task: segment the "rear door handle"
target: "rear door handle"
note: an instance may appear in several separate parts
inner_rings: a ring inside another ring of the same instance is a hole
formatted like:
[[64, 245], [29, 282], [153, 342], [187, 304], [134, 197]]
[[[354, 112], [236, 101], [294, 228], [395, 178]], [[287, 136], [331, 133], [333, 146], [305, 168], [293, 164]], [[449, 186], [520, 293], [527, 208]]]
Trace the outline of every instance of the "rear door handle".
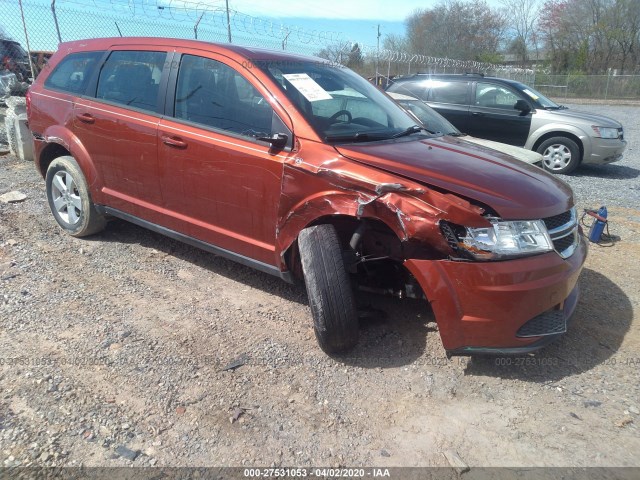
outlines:
[[76, 117], [79, 120], [84, 123], [91, 124], [95, 123], [95, 119], [91, 114], [87, 113], [80, 113], [82, 114], [77, 114]]
[[485, 116], [485, 114], [481, 112], [472, 112], [470, 113], [474, 116]]
[[187, 143], [180, 138], [178, 137], [174, 137], [163, 135], [161, 138], [163, 143], [169, 146], [182, 149], [187, 148]]

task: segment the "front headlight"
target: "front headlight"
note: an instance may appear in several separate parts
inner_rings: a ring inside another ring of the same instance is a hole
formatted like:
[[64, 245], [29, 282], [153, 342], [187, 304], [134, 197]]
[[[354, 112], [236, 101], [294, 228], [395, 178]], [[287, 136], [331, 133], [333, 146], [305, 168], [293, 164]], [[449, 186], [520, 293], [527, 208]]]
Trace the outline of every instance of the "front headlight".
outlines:
[[596, 136], [605, 139], [614, 139], [618, 138], [618, 129], [616, 128], [608, 127], [592, 126], [592, 128], [595, 132]]
[[474, 228], [465, 227], [465, 235], [459, 237], [458, 247], [466, 252], [476, 259], [481, 260], [491, 260], [549, 252], [554, 249], [553, 244], [543, 220], [523, 221], [500, 221], [496, 219], [491, 219], [491, 227]]

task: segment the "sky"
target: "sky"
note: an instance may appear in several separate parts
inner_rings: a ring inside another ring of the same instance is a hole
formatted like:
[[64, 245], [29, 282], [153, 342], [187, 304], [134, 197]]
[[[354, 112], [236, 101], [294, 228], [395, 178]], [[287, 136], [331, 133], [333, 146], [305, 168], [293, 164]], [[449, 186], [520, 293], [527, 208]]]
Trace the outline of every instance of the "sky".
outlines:
[[[250, 15], [262, 18], [270, 17], [289, 26], [310, 30], [342, 32], [342, 37], [375, 45], [377, 38], [377, 27], [380, 23], [381, 45], [385, 35], [391, 34], [403, 35], [405, 31], [404, 21], [414, 10], [437, 4], [436, 0], [404, 0], [397, 2], [386, 0], [328, 0], [316, 1], [284, 0], [271, 1], [259, 0], [229, 0], [229, 8]], [[225, 0], [205, 0], [197, 3], [225, 7]], [[161, 0], [170, 3], [176, 4], [176, 0]]]
[[[324, 0], [320, 1], [282, 0], [271, 1], [259, 0], [229, 0], [229, 8], [250, 15], [262, 18], [270, 17], [289, 26], [297, 26], [307, 30], [342, 32], [342, 37], [372, 45], [377, 43], [377, 26], [380, 25], [381, 45], [386, 35], [405, 35], [405, 19], [416, 10], [430, 8], [438, 4], [441, 0]], [[156, 0], [172, 4], [183, 3], [187, 5], [201, 4], [225, 8], [225, 0]], [[500, 0], [486, 0], [491, 7], [500, 7]]]
[[[423, 0], [404, 0], [397, 2], [387, 0], [383, 1], [361, 0], [334, 0], [312, 1], [303, 2], [299, 0], [282, 0], [266, 2], [262, 0], [229, 0], [229, 7], [244, 13], [262, 16], [305, 18], [317, 18], [351, 20], [358, 20], [402, 22], [413, 11], [418, 8], [423, 8], [430, 3], [436, 3]], [[206, 1], [201, 3], [224, 5], [224, 1]]]
[[[302, 50], [298, 53], [314, 54], [324, 45], [335, 43], [335, 39], [353, 42], [376, 48], [378, 26], [380, 26], [380, 47], [388, 35], [405, 35], [404, 20], [417, 9], [431, 8], [442, 0], [403, 0], [398, 2], [390, 0], [301, 0], [228, 0], [230, 9], [259, 19], [260, 29], [250, 24], [243, 34], [242, 28], [247, 17], [240, 16], [240, 22], [233, 23], [235, 43], [239, 43], [270, 48], [279, 48], [284, 37], [283, 30], [298, 32], [303, 31], [325, 40], [311, 44], [303, 35], [292, 33], [287, 48], [308, 45], [308, 50]], [[209, 12], [200, 26], [202, 35], [197, 38], [212, 41], [227, 41], [224, 33], [207, 34], [207, 28], [211, 33], [212, 11], [218, 10], [217, 32], [224, 32], [223, 12], [225, 8], [225, 0], [58, 0], [56, 4], [63, 40], [118, 35], [113, 19], [108, 15], [121, 14], [118, 25], [124, 35], [160, 35], [193, 38], [193, 25], [204, 9]], [[57, 38], [51, 16], [50, 0], [23, 0], [28, 28], [31, 32], [32, 49], [56, 50]], [[0, 0], [0, 23], [10, 36], [24, 44], [24, 37], [17, 0]], [[260, 35], [252, 34], [272, 22], [276, 33], [270, 41], [265, 43]], [[162, 27], [154, 27], [153, 20], [159, 16], [168, 20], [174, 29], [165, 31]], [[188, 17], [186, 21], [173, 22], [172, 12], [181, 12]], [[487, 0], [492, 7], [499, 6], [501, 0]], [[140, 14], [148, 15], [151, 23], [147, 26]], [[131, 14], [132, 8], [136, 13], [135, 19]], [[78, 14], [82, 15], [82, 21], [78, 21]]]

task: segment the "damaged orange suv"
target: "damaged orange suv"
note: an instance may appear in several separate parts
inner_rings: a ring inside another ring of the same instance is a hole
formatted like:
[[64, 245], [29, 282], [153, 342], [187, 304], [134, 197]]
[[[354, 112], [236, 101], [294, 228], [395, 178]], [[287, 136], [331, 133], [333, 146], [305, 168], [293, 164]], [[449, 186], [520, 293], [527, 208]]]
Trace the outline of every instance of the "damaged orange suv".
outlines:
[[426, 299], [433, 308], [444, 347], [449, 354], [496, 353], [524, 353], [538, 348], [564, 332], [578, 300], [577, 280], [586, 257], [586, 245], [579, 232], [572, 192], [566, 184], [541, 169], [457, 138], [429, 132], [383, 93], [352, 71], [320, 59], [273, 51], [184, 40], [148, 38], [114, 38], [63, 43], [28, 92], [29, 124], [35, 139], [37, 167], [46, 180], [47, 199], [58, 225], [77, 238], [101, 231], [110, 217], [124, 219], [290, 281], [304, 279], [320, 348], [330, 353], [350, 350], [358, 341], [358, 316], [353, 291], [359, 287], [384, 294]]

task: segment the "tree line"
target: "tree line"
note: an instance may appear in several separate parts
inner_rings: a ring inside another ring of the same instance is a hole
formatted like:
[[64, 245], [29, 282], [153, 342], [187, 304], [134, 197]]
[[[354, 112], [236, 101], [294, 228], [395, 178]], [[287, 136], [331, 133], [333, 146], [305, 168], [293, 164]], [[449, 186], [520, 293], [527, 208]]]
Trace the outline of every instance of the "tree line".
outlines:
[[[546, 68], [551, 73], [621, 74], [640, 73], [640, 0], [504, 0], [497, 6], [492, 7], [484, 0], [443, 0], [434, 7], [415, 10], [405, 21], [405, 35], [384, 35], [381, 47], [388, 50], [437, 57], [502, 64], [507, 60], [524, 67]], [[361, 66], [362, 56], [358, 45], [335, 44], [327, 47], [317, 55], [353, 67]]]

